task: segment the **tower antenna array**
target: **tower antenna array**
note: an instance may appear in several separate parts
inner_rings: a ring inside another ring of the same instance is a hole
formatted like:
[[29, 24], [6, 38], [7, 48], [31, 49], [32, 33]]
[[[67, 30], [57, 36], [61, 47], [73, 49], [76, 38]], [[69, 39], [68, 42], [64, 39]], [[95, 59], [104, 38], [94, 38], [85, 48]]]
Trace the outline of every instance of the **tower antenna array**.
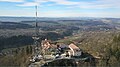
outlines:
[[39, 39], [39, 34], [38, 21], [38, 13], [37, 8], [38, 10], [37, 1], [38, 0], [36, 0], [35, 11], [35, 34], [33, 38], [34, 40], [34, 44], [35, 46], [34, 51], [34, 55], [39, 55], [41, 53], [40, 49], [41, 47], [39, 41], [40, 37]]
[[35, 31], [36, 29], [35, 33], [36, 31], [36, 36], [40, 35], [39, 34], [38, 21], [38, 12], [37, 11], [38, 7], [36, 3], [35, 8], [36, 11], [35, 16], [36, 14], [35, 19], [36, 19], [35, 22]]

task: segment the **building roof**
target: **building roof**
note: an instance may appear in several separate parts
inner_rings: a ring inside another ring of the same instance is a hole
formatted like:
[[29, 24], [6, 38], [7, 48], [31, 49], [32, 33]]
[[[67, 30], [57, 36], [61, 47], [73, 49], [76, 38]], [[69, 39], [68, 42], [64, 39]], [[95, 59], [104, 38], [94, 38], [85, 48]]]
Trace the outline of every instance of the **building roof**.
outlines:
[[79, 47], [78, 47], [74, 44], [72, 43], [68, 46], [71, 47], [73, 49], [78, 49], [79, 51]]
[[51, 44], [50, 45], [50, 40], [45, 39], [45, 40], [42, 41], [42, 43], [43, 49], [47, 49], [50, 48]]

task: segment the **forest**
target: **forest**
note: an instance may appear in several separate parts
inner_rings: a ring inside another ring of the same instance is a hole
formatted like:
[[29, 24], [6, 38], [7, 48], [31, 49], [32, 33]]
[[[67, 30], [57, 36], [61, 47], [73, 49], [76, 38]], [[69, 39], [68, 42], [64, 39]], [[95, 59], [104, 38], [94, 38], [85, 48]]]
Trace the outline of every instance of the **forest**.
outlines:
[[[94, 57], [98, 57], [101, 59], [97, 59], [96, 62], [96, 67], [102, 66], [100, 67], [102, 67], [106, 66], [111, 67], [115, 66], [118, 67], [120, 66], [120, 31], [119, 24], [117, 21], [115, 24], [115, 19], [108, 19], [102, 18], [104, 19], [95, 20], [97, 19], [79, 20], [64, 20], [66, 19], [58, 20], [48, 20], [40, 21], [38, 22], [40, 42], [46, 38], [54, 43], [64, 43], [67, 45], [71, 43], [74, 43], [81, 49], [86, 53], [88, 53]], [[32, 38], [34, 35], [35, 34], [34, 21], [30, 21], [12, 22], [5, 22], [1, 21], [0, 24], [0, 66], [18, 66], [25, 67], [29, 65], [29, 57], [32, 55], [34, 47], [34, 41]], [[107, 20], [111, 21], [109, 22], [105, 21]]]

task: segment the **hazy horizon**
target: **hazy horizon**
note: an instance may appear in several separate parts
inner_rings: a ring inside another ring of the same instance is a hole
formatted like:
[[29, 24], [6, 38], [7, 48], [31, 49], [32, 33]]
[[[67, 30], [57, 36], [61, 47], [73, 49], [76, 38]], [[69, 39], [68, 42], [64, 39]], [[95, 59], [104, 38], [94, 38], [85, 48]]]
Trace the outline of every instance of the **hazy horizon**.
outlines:
[[[120, 17], [39, 17], [38, 15], [38, 18], [120, 18]], [[23, 17], [30, 18], [35, 18], [35, 16], [0, 16], [0, 18], [5, 17], [9, 17], [14, 18], [14, 17], [18, 18], [22, 17], [21, 18]]]

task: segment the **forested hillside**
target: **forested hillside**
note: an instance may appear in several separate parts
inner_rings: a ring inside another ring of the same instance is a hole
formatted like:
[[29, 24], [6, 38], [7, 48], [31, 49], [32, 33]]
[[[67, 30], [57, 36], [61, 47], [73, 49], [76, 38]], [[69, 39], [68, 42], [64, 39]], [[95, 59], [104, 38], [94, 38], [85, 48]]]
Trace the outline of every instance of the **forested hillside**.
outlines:
[[[68, 45], [71, 43], [75, 43], [79, 48], [83, 50], [83, 52], [87, 53], [95, 57], [100, 58], [96, 60], [96, 65], [104, 67], [105, 66], [114, 66], [118, 67], [120, 66], [119, 62], [120, 64], [120, 32], [119, 19], [108, 19], [104, 18], [102, 19], [76, 19], [78, 20], [70, 19], [64, 19], [44, 20], [38, 21], [39, 35], [40, 38], [39, 41], [40, 42], [46, 38], [50, 40], [54, 43], [63, 43], [67, 45]], [[29, 57], [31, 56], [35, 45], [33, 44], [34, 42], [32, 38], [34, 35], [35, 37], [35, 24], [33, 20], [22, 20], [24, 21], [15, 22], [1, 21], [0, 24], [0, 66], [28, 66], [29, 64]]]

